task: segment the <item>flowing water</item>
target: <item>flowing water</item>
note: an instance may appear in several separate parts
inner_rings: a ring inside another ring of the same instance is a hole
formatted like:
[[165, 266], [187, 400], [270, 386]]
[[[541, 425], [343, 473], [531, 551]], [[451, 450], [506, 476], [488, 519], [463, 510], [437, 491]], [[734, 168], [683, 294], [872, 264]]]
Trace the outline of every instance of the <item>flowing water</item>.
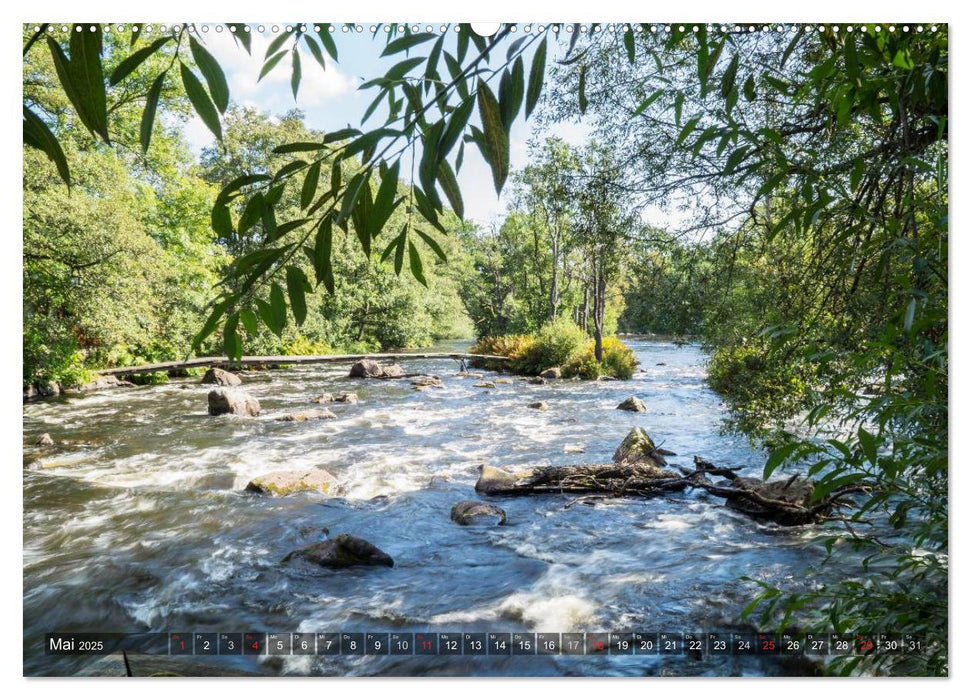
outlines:
[[[757, 477], [765, 458], [740, 437], [721, 433], [726, 407], [705, 382], [705, 356], [696, 346], [632, 340], [641, 367], [632, 381], [528, 383], [516, 379], [493, 390], [472, 387], [477, 380], [457, 377], [453, 360], [410, 361], [406, 370], [441, 375], [446, 387], [415, 391], [408, 381], [349, 380], [346, 367], [321, 365], [243, 374], [246, 389], [260, 400], [264, 414], [258, 419], [207, 416], [205, 387], [195, 377], [148, 388], [112, 390], [25, 405], [24, 442], [31, 447], [43, 432], [69, 444], [46, 450], [24, 447], [24, 653], [26, 674], [97, 672], [97, 659], [43, 656], [43, 634], [54, 631], [478, 632], [685, 631], [737, 630], [737, 615], [754, 593], [745, 576], [783, 583], [797, 581], [823, 554], [808, 543], [815, 528], [785, 528], [757, 522], [725, 508], [722, 500], [695, 491], [649, 500], [612, 498], [577, 504], [568, 495], [493, 499], [509, 517], [502, 527], [460, 527], [448, 517], [453, 503], [474, 497], [478, 464], [503, 466], [607, 462], [631, 427], [644, 426], [658, 444], [678, 454], [669, 462], [691, 467], [693, 454]], [[781, 660], [743, 657], [641, 656], [561, 657], [206, 657], [226, 672], [353, 674], [617, 674], [774, 674], [787, 672]], [[291, 551], [324, 538], [348, 532], [374, 543], [395, 558], [396, 567], [334, 571], [280, 561]], [[324, 467], [345, 485], [344, 497], [327, 499], [314, 493], [272, 498], [242, 491], [251, 478], [271, 470]], [[297, 423], [274, 421], [281, 413], [310, 408], [310, 396], [355, 391], [361, 403], [330, 405], [338, 419]], [[614, 408], [631, 394], [644, 399], [648, 413], [626, 413]], [[527, 408], [532, 401], [548, 401], [548, 412]]]

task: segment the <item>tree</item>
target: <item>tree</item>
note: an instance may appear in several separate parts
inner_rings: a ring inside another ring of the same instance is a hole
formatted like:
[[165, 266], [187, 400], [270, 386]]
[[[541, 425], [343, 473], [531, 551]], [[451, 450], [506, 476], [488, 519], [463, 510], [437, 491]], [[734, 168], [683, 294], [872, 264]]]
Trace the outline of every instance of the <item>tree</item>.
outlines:
[[581, 244], [589, 271], [589, 287], [591, 291], [596, 361], [603, 362], [603, 344], [608, 298], [612, 286], [621, 274], [627, 254], [627, 239], [638, 226], [637, 216], [624, 202], [623, 193], [618, 186], [619, 170], [613, 160], [613, 154], [600, 144], [591, 143], [583, 154], [583, 171], [575, 177], [574, 192], [578, 203], [577, 238]]

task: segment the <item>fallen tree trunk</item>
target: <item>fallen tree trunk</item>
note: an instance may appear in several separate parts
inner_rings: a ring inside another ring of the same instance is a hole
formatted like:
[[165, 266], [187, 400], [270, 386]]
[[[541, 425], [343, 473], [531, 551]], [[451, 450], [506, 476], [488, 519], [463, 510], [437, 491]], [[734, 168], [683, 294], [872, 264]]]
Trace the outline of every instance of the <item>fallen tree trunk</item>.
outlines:
[[[475, 487], [479, 493], [496, 496], [520, 496], [550, 494], [595, 494], [618, 497], [627, 496], [650, 497], [692, 488], [700, 488], [716, 496], [725, 498], [727, 506], [752, 517], [790, 526], [819, 522], [830, 518], [832, 511], [844, 503], [840, 500], [849, 493], [863, 491], [866, 487], [856, 484], [838, 489], [817, 501], [812, 500], [816, 485], [814, 481], [796, 475], [786, 480], [766, 481], [738, 476], [738, 469], [719, 467], [698, 457], [694, 458], [695, 470], [682, 468], [677, 472], [662, 468], [666, 463], [649, 436], [641, 430], [633, 430], [615, 454], [615, 463], [562, 466], [558, 467], [544, 466], [530, 467], [514, 472], [486, 465], [480, 466], [480, 475]], [[727, 480], [728, 484], [714, 484], [709, 477], [720, 477]]]
[[589, 493], [604, 493], [622, 495], [654, 495], [659, 493], [684, 490], [689, 484], [688, 480], [674, 472], [663, 470], [653, 465], [643, 464], [620, 465], [610, 463], [555, 467], [532, 467], [520, 472], [514, 473], [486, 465], [480, 466], [480, 476], [475, 487], [478, 492], [490, 495], [528, 495], [566, 493], [576, 494]]

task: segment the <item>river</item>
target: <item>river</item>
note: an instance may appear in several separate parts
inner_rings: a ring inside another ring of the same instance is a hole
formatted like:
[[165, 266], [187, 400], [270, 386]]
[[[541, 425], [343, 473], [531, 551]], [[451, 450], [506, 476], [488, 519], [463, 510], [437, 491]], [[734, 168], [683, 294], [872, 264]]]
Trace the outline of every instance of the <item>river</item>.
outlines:
[[[693, 454], [757, 477], [765, 458], [742, 437], [721, 432], [727, 408], [706, 383], [705, 355], [697, 346], [638, 340], [630, 343], [642, 365], [631, 381], [528, 383], [516, 379], [491, 391], [473, 387], [474, 379], [458, 378], [455, 360], [410, 361], [406, 371], [440, 375], [446, 388], [415, 391], [408, 381], [349, 380], [346, 367], [320, 365], [243, 373], [245, 388], [263, 404], [260, 419], [207, 416], [205, 388], [193, 377], [150, 388], [110, 390], [24, 405], [24, 674], [98, 673], [99, 659], [44, 656], [43, 635], [53, 631], [376, 631], [457, 632], [685, 631], [738, 630], [737, 617], [756, 589], [744, 576], [785, 584], [799, 581], [823, 553], [810, 543], [816, 528], [785, 528], [752, 520], [725, 508], [722, 500], [696, 491], [648, 500], [614, 499], [572, 504], [569, 495], [491, 499], [508, 513], [502, 527], [460, 527], [448, 518], [452, 504], [473, 497], [478, 467], [606, 462], [631, 427], [644, 426], [658, 444], [678, 454], [669, 462], [691, 467]], [[566, 675], [776, 675], [790, 668], [782, 658], [563, 655], [544, 657], [207, 657], [207, 662], [230, 673]], [[322, 540], [326, 534], [351, 533], [372, 542], [394, 558], [396, 567], [331, 571], [281, 561], [290, 550]], [[256, 474], [300, 467], [324, 467], [346, 485], [343, 499], [304, 494], [277, 498], [242, 491]], [[281, 413], [308, 408], [314, 394], [355, 391], [361, 403], [330, 405], [338, 419], [291, 424], [272, 420]], [[631, 394], [644, 399], [649, 412], [636, 414], [615, 410]], [[42, 433], [71, 444], [48, 450], [32, 447]], [[548, 412], [527, 408], [534, 400], [549, 402]]]

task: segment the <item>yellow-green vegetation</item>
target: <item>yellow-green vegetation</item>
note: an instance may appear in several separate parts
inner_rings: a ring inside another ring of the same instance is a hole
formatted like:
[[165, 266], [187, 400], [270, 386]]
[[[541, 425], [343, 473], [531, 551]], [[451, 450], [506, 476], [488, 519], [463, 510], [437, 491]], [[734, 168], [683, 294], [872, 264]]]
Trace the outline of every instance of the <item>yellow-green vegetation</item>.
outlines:
[[604, 362], [597, 362], [595, 355], [595, 343], [569, 318], [560, 318], [541, 327], [537, 333], [532, 335], [525, 334], [487, 337], [481, 339], [472, 347], [471, 352], [478, 354], [504, 355], [512, 360], [503, 367], [518, 374], [535, 375], [552, 367], [560, 367], [564, 377], [578, 377], [584, 379], [595, 379], [604, 376], [627, 380], [632, 376], [637, 364], [633, 351], [617, 338], [604, 338]]

